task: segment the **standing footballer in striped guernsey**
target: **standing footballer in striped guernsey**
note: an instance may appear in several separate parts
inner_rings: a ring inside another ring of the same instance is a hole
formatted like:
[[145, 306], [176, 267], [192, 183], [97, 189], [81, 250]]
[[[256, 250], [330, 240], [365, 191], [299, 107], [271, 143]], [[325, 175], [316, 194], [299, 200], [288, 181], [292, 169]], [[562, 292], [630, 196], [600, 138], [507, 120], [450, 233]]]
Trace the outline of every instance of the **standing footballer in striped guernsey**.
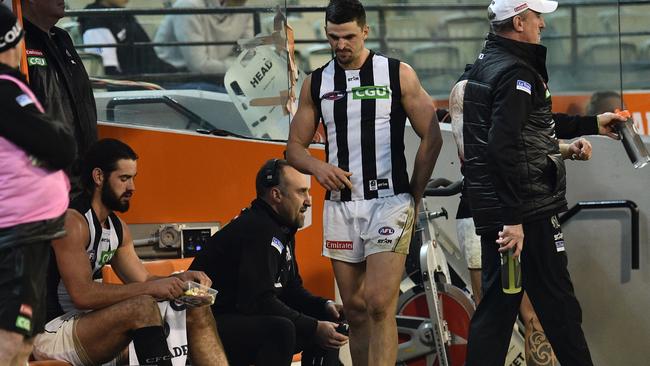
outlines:
[[[324, 233], [323, 254], [331, 259], [343, 302], [345, 315], [350, 324], [350, 345], [354, 365], [395, 365], [397, 350], [397, 331], [394, 317], [401, 278], [414, 222], [414, 215], [441, 148], [442, 140], [433, 102], [422, 87], [414, 71], [409, 65], [373, 52], [364, 46], [369, 32], [363, 5], [357, 0], [331, 0], [326, 10], [326, 33], [335, 58], [312, 73], [303, 85], [298, 110], [292, 122], [287, 148], [288, 161], [304, 173], [312, 174], [327, 191], [324, 209]], [[404, 135], [407, 118], [421, 140], [410, 181], [404, 152]], [[323, 121], [327, 137], [326, 151], [327, 163], [312, 157], [307, 150], [319, 122]]]

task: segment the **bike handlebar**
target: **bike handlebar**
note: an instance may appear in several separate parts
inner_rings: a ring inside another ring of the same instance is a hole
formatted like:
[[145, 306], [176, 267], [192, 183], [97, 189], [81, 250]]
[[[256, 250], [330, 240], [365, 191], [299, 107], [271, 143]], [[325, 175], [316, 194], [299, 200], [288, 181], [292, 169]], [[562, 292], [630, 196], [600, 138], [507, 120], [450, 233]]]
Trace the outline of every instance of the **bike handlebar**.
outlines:
[[429, 180], [424, 192], [424, 197], [433, 196], [443, 197], [444, 196], [453, 196], [461, 192], [463, 180], [462, 179], [454, 182], [444, 178], [437, 178]]

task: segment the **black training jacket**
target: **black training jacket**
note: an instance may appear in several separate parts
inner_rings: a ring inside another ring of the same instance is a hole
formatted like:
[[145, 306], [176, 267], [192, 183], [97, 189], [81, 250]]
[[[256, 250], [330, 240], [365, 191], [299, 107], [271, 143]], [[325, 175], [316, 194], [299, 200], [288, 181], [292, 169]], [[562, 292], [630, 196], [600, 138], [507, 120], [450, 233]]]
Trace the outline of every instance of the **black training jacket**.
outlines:
[[566, 198], [565, 164], [561, 157], [557, 138], [571, 138], [581, 135], [598, 133], [596, 117], [579, 117], [552, 113], [551, 95], [547, 85], [546, 48], [540, 45], [518, 42], [489, 33], [484, 49], [466, 75], [468, 82], [465, 91], [463, 104], [464, 112], [463, 137], [465, 156], [464, 175], [471, 208], [478, 234], [500, 229], [504, 225], [518, 224], [563, 211], [567, 206]]
[[[0, 120], [0, 136], [12, 142], [29, 154], [35, 157], [40, 161], [45, 163], [47, 167], [53, 170], [65, 169], [71, 164], [76, 154], [76, 149], [72, 137], [60, 122], [52, 119], [38, 110], [34, 104], [29, 104], [22, 107], [17, 103], [17, 98], [25, 93], [14, 83], [7, 80], [0, 80], [0, 110], [3, 116]], [[0, 74], [9, 75], [27, 84], [25, 78], [19, 71], [0, 62]]]
[[190, 269], [203, 271], [213, 280], [213, 287], [219, 291], [212, 309], [215, 315], [233, 313], [257, 315], [274, 315], [289, 318], [294, 324], [298, 334], [315, 334], [317, 323], [315, 318], [305, 315], [305, 313], [320, 314], [324, 312], [326, 299], [310, 294], [303, 286], [295, 256], [295, 228], [287, 226], [279, 215], [263, 200], [257, 199], [252, 202], [251, 207], [242, 211], [240, 215], [219, 231], [213, 235], [191, 265]]
[[[83, 156], [91, 144], [97, 140], [97, 118], [96, 107], [91, 83], [81, 60], [74, 47], [70, 36], [62, 29], [53, 27], [48, 34], [25, 19], [24, 23], [27, 60], [29, 72], [29, 86], [42, 104], [47, 114], [66, 125], [71, 134], [75, 137], [78, 157]], [[73, 191], [80, 191], [77, 168], [65, 170], [70, 177]]]

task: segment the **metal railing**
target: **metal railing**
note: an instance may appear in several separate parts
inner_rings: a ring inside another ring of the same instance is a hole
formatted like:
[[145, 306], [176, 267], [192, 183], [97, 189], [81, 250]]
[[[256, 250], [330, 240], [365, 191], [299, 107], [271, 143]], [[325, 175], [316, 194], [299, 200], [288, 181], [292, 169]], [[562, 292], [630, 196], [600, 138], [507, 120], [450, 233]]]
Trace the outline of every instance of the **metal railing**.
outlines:
[[639, 210], [637, 204], [630, 200], [605, 200], [603, 201], [580, 201], [565, 213], [559, 217], [560, 224], [563, 224], [569, 220], [582, 210], [604, 209], [615, 208], [625, 208], [630, 211], [631, 231], [630, 233], [631, 237], [631, 269], [640, 269], [640, 259], [639, 252], [640, 248], [639, 239]]
[[[484, 33], [466, 37], [451, 37], [443, 33], [435, 33], [425, 37], [394, 37], [389, 30], [391, 16], [409, 14], [416, 12], [432, 12], [432, 15], [455, 12], [466, 13], [485, 14], [486, 5], [482, 4], [388, 4], [365, 6], [369, 19], [376, 19], [376, 24], [371, 24], [377, 31], [366, 41], [376, 43], [378, 52], [390, 55], [392, 46], [399, 47], [399, 43], [446, 43], [481, 42], [488, 31], [489, 26], [486, 19]], [[254, 30], [256, 34], [262, 32], [264, 16], [279, 12], [288, 17], [295, 14], [315, 13], [324, 14], [325, 7], [302, 6], [274, 7], [245, 6], [241, 7], [198, 8], [171, 8], [153, 9], [131, 8], [95, 9], [74, 10], [66, 12], [67, 17], [90, 16], [104, 16], [117, 17], [127, 15], [177, 15], [200, 14], [251, 14], [253, 18]], [[576, 75], [585, 70], [581, 63], [579, 51], [580, 40], [586, 39], [611, 38], [619, 33], [613, 32], [593, 32], [579, 31], [579, 14], [582, 9], [611, 6], [618, 3], [592, 1], [588, 2], [574, 1], [561, 4], [561, 9], [568, 9], [570, 25], [567, 33], [554, 33], [548, 32], [544, 34], [544, 40], [568, 40], [567, 60], [558, 62], [556, 58], [548, 59], [548, 67], [557, 70], [565, 70], [571, 75]], [[74, 45], [79, 49], [107, 47], [141, 47], [158, 46], [162, 47], [185, 46], [235, 46], [238, 40], [195, 42], [138, 42], [111, 44]], [[427, 67], [417, 70], [421, 76], [435, 76], [439, 74], [447, 74], [462, 73], [464, 63], [472, 61], [462, 59], [459, 66], [435, 67]], [[637, 62], [625, 61], [624, 70], [643, 74], [650, 71], [650, 59]], [[311, 37], [296, 33], [295, 43], [299, 45], [327, 45], [326, 39], [318, 39], [315, 32]], [[626, 82], [629, 88], [646, 88], [650, 82], [644, 78], [632, 78]], [[606, 71], [619, 70], [618, 63], [599, 65], [590, 65], [588, 70], [595, 71], [601, 70]], [[620, 1], [621, 7], [632, 7], [650, 4], [649, 0]], [[650, 36], [650, 28], [646, 31], [624, 32], [623, 36]], [[597, 89], [596, 80], [580, 81], [582, 88]], [[149, 80], [155, 81], [161, 79], [161, 73]], [[414, 21], [413, 27], [424, 26]], [[117, 75], [117, 80], [126, 77]], [[127, 77], [138, 77], [142, 75], [132, 75]]]
[[[326, 7], [289, 6], [285, 8], [259, 7], [245, 7], [195, 8], [172, 8], [154, 9], [132, 8], [94, 9], [73, 10], [65, 13], [66, 17], [93, 16], [102, 16], [117, 17], [127, 15], [162, 15], [229, 14], [252, 14], [254, 21], [254, 29], [255, 33], [261, 32], [261, 15], [273, 13], [284, 10], [286, 15], [308, 13], [324, 13]], [[386, 52], [388, 48], [388, 42], [432, 42], [471, 41], [482, 40], [484, 36], [468, 37], [452, 37], [438, 36], [410, 38], [396, 38], [388, 36], [387, 25], [387, 13], [394, 12], [435, 11], [439, 12], [456, 11], [482, 11], [486, 9], [485, 5], [463, 4], [388, 4], [384, 5], [370, 5], [365, 7], [367, 13], [378, 13], [378, 37], [368, 39], [369, 43], [374, 41], [379, 43], [381, 52]], [[614, 34], [606, 32], [585, 34], [578, 33], [577, 21], [579, 8], [596, 7], [602, 7], [611, 3], [605, 2], [563, 2], [561, 7], [570, 9], [571, 28], [569, 34], [561, 35], [547, 35], [544, 39], [571, 39], [571, 59], [574, 64], [577, 60], [577, 49], [578, 39], [587, 38], [609, 37]], [[108, 44], [74, 45], [78, 48], [111, 47], [171, 46], [222, 45], [232, 45], [236, 42], [168, 42], [164, 43], [146, 42], [138, 42], [127, 44]], [[326, 39], [301, 39], [297, 34], [296, 44], [324, 44]], [[649, 1], [632, 0], [620, 2], [621, 6], [649, 5]], [[632, 32], [622, 33], [626, 36], [637, 36], [650, 35], [650, 29], [646, 32]], [[488, 29], [486, 20], [486, 34]]]

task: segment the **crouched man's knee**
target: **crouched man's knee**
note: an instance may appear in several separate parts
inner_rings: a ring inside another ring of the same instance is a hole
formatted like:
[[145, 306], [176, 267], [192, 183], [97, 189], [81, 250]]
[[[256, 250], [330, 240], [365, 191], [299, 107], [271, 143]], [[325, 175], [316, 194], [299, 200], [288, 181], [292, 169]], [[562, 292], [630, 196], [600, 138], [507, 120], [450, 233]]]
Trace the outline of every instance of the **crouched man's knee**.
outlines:
[[296, 345], [296, 330], [292, 321], [283, 317], [271, 317], [268, 322], [269, 326], [268, 328], [269, 333], [267, 338], [271, 344], [270, 346], [274, 347], [279, 350], [284, 354], [293, 355]]

